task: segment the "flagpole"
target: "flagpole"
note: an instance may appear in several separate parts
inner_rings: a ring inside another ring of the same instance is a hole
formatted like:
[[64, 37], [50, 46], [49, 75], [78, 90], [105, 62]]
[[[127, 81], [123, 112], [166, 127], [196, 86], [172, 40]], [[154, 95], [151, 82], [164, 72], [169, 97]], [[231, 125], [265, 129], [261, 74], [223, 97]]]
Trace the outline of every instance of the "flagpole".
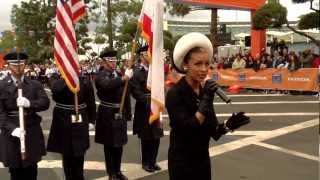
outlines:
[[[26, 160], [26, 151], [25, 134], [26, 134], [25, 130], [24, 113], [24, 108], [22, 107], [18, 107], [19, 109], [19, 119], [20, 135], [20, 139], [19, 137], [20, 143], [20, 148], [21, 158], [22, 160]], [[19, 48], [17, 46], [16, 50], [18, 62], [18, 72], [19, 76], [17, 79], [18, 93], [18, 97], [23, 97], [22, 82], [21, 83], [23, 72], [21, 72], [19, 52]]]
[[76, 118], [75, 121], [78, 122], [79, 120], [79, 115], [78, 100], [78, 93], [76, 92], [74, 93], [75, 107]]
[[[130, 59], [131, 63], [130, 65], [129, 63], [128, 69], [132, 69], [134, 64], [135, 64], [135, 58], [136, 44], [136, 40], [138, 36], [139, 28], [139, 24], [137, 25], [137, 29], [135, 35], [135, 36], [132, 42], [131, 55]], [[124, 104], [126, 95], [127, 93], [128, 85], [129, 81], [127, 80], [126, 80], [122, 96], [120, 106], [120, 111], [118, 112], [122, 113], [123, 111]]]

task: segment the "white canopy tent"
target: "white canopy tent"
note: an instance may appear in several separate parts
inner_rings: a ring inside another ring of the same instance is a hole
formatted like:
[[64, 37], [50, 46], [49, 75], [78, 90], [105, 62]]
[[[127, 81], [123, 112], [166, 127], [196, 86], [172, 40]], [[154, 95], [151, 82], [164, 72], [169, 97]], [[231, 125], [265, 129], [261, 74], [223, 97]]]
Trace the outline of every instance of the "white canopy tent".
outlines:
[[[268, 31], [266, 32], [267, 36], [267, 39], [270, 41], [272, 41], [273, 38], [277, 38], [280, 42], [280, 40], [284, 40], [286, 42], [290, 42], [291, 44], [299, 42], [307, 42], [307, 44], [310, 40], [306, 37], [299, 34], [295, 33], [292, 31], [285, 32], [275, 31]], [[300, 31], [308, 34], [308, 35], [313, 37], [316, 39], [320, 39], [320, 32], [319, 30], [315, 30], [311, 29], [312, 30], [302, 30]]]
[[[272, 41], [273, 38], [277, 38], [280, 42], [280, 40], [285, 40], [283, 41], [292, 43], [302, 42], [307, 42], [307, 44], [310, 40], [306, 37], [299, 34], [295, 33], [292, 31], [282, 32], [284, 31], [275, 31], [271, 30], [266, 32], [267, 40], [268, 41]], [[308, 34], [316, 39], [320, 39], [320, 30], [314, 29], [311, 29], [307, 30], [300, 30], [300, 31]], [[250, 34], [248, 33], [239, 33], [235, 35], [235, 38], [241, 42], [243, 41], [246, 36], [250, 36]]]

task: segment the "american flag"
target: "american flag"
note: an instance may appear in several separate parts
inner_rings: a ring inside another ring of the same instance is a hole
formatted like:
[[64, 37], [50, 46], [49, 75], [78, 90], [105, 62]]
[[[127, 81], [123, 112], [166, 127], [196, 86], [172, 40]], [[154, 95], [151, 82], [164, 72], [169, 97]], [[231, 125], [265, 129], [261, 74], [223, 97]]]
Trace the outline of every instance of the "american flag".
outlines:
[[82, 17], [86, 14], [85, 3], [81, 0], [57, 0], [56, 19], [56, 26], [54, 44], [54, 55], [58, 68], [70, 90], [75, 93], [79, 91], [79, 81], [80, 67], [78, 59], [77, 46], [74, 24]]

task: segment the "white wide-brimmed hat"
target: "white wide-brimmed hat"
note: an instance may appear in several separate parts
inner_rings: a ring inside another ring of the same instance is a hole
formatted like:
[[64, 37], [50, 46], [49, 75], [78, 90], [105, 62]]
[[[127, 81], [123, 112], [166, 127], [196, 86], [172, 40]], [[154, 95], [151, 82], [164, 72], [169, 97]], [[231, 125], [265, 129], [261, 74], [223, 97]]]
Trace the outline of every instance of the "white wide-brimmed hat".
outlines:
[[205, 49], [208, 52], [210, 60], [212, 58], [213, 54], [213, 50], [211, 42], [206, 36], [198, 32], [191, 32], [181, 37], [176, 44], [174, 49], [173, 56], [173, 60], [174, 66], [179, 72], [184, 73], [186, 72], [183, 69], [182, 65], [185, 57], [190, 50], [196, 47], [200, 47]]

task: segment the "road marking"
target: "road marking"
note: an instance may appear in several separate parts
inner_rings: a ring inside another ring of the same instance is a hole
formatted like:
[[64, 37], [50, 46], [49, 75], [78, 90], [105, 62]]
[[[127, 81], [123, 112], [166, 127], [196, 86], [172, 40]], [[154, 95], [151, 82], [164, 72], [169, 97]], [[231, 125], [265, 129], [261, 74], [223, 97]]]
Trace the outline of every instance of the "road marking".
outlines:
[[[305, 122], [299, 123], [289, 126], [271, 131], [266, 131], [255, 136], [244, 138], [227, 143], [209, 148], [210, 157], [216, 156], [224, 153], [238, 149], [270, 139], [290, 133], [318, 125], [320, 120], [314, 119]], [[124, 163], [122, 166], [123, 168], [124, 174], [132, 179], [136, 179], [151, 175], [143, 170], [142, 171], [141, 165], [137, 164]], [[39, 168], [61, 168], [61, 160], [44, 160], [39, 163]], [[105, 170], [104, 162], [92, 161], [86, 161], [84, 168], [87, 170]], [[168, 161], [165, 160], [158, 163], [162, 168], [161, 172], [167, 170]], [[95, 180], [102, 180], [106, 179], [106, 177], [102, 177]], [[0, 163], [0, 167], [4, 168], [3, 167]]]
[[[271, 96], [271, 97], [286, 96], [291, 96], [287, 94], [226, 94], [230, 97], [267, 97]], [[51, 93], [51, 89], [49, 88], [44, 88], [45, 90], [46, 91], [50, 93]]]
[[[228, 97], [277, 97], [286, 96], [290, 96], [292, 95], [284, 94], [227, 94]], [[44, 90], [50, 93], [51, 93], [51, 89], [49, 88], [44, 88]], [[218, 95], [217, 98], [220, 98]]]
[[227, 96], [232, 97], [268, 97], [272, 96], [270, 97], [286, 96], [290, 96], [291, 95], [283, 94], [227, 94]]
[[44, 88], [44, 90], [50, 93], [51, 93], [51, 90], [48, 88]]
[[[62, 167], [62, 160], [43, 160], [38, 163], [38, 168], [55, 169], [61, 169]], [[84, 164], [84, 169], [87, 170], [93, 170], [104, 171], [106, 170], [104, 161], [88, 161], [86, 160]], [[121, 163], [121, 171], [124, 172], [128, 172], [136, 169], [141, 168], [141, 165], [136, 163]], [[0, 168], [4, 168], [3, 164], [1, 162], [0, 164]], [[62, 176], [63, 175], [63, 171], [61, 171]], [[59, 173], [60, 175], [60, 172]]]
[[[315, 119], [281, 128], [275, 130], [262, 132], [255, 136], [244, 138], [227, 143], [209, 148], [210, 157], [216, 156], [231, 151], [235, 150], [254, 144], [270, 139], [290, 133], [292, 133], [304, 129], [315, 126], [319, 124], [319, 119]], [[122, 167], [123, 167], [124, 174], [132, 179], [136, 179], [151, 175], [151, 173], [148, 173], [141, 169], [141, 165], [137, 164], [123, 163]], [[44, 160], [39, 163], [39, 168], [62, 168], [61, 160]], [[85, 161], [85, 166], [83, 167], [87, 170], [105, 170], [104, 162], [92, 161]], [[157, 163], [161, 166], [162, 170], [157, 172], [161, 172], [167, 170], [167, 165], [168, 161], [166, 160]], [[303, 155], [299, 154], [300, 157], [304, 157], [310, 160], [310, 157]], [[95, 180], [105, 180], [107, 177], [102, 177]], [[3, 167], [0, 163], [0, 168], [4, 168]], [[152, 173], [155, 174], [157, 173]]]
[[[319, 112], [286, 112], [284, 113], [244, 113], [248, 116], [253, 117], [261, 117], [268, 116], [266, 117], [275, 116], [318, 116], [319, 114]], [[217, 113], [216, 116], [219, 117], [230, 117], [231, 115], [231, 113]], [[164, 118], [169, 118], [168, 114], [162, 114], [161, 116]]]
[[[236, 136], [254, 136], [262, 134], [266, 132], [269, 132], [267, 131], [233, 131], [235, 132], [231, 132], [225, 135]], [[43, 134], [45, 135], [49, 135], [50, 130], [43, 130]], [[95, 131], [89, 131], [89, 135], [91, 136], [95, 136]], [[164, 131], [164, 135], [167, 136], [171, 135], [170, 134], [170, 131]], [[127, 131], [127, 135], [133, 135], [133, 131], [132, 130], [128, 130], [130, 131]]]
[[[257, 104], [257, 105], [264, 104], [262, 105], [267, 104], [301, 104], [299, 103], [304, 104], [315, 104], [320, 103], [319, 101], [264, 101], [260, 102], [253, 101], [249, 102], [233, 102], [230, 104], [235, 105], [248, 105]], [[212, 104], [217, 105], [230, 105], [223, 102], [215, 102]], [[98, 105], [101, 103], [98, 101], [96, 101], [96, 105]]]
[[[319, 116], [319, 112], [288, 112], [284, 113], [245, 113], [247, 116], [252, 117], [273, 117], [288, 116], [286, 117], [295, 116]], [[219, 113], [215, 115], [218, 117], [223, 117], [227, 118], [231, 116], [231, 113]], [[169, 117], [168, 114], [161, 114], [162, 118], [166, 118], [165, 121], [167, 121]], [[43, 120], [51, 121], [53, 119], [51, 118], [43, 118]], [[134, 118], [134, 116], [131, 117]]]
[[[304, 104], [316, 104], [320, 103], [319, 101], [264, 101], [260, 102], [233, 102], [230, 104], [237, 105], [250, 105], [257, 104], [257, 105], [264, 104], [262, 105], [269, 104], [301, 104], [299, 103]], [[214, 105], [229, 105], [223, 102], [215, 102]]]
[[264, 147], [270, 149], [274, 150], [288, 154], [296, 156], [307, 159], [316, 161], [320, 162], [319, 157], [315, 156], [314, 156], [307, 154], [292, 150], [285, 148], [284, 148], [277, 146], [261, 142], [257, 142], [253, 144]]
[[[210, 157], [216, 156], [221, 154], [248, 146], [257, 142], [263, 141], [287, 134], [307, 128], [315, 126], [320, 123], [318, 119], [314, 119], [309, 121], [308, 121], [289, 126], [271, 131], [266, 133], [251, 137], [249, 137], [234, 141], [224, 144], [212, 147], [209, 148]], [[133, 171], [131, 171], [127, 173], [124, 173], [131, 179], [138, 179], [150, 175], [140, 168]], [[168, 169], [168, 162], [169, 161], [165, 160], [158, 163], [161, 166], [162, 170], [157, 172], [162, 172]], [[95, 180], [102, 180], [102, 178], [98, 179]]]
[[[253, 117], [260, 117], [269, 116], [267, 117], [274, 116], [318, 116], [319, 114], [319, 112], [288, 112], [286, 113], [244, 113], [248, 116]], [[231, 113], [219, 113], [215, 115], [218, 117], [230, 117], [231, 115]], [[168, 118], [168, 114], [164, 114], [162, 115], [164, 118]]]

